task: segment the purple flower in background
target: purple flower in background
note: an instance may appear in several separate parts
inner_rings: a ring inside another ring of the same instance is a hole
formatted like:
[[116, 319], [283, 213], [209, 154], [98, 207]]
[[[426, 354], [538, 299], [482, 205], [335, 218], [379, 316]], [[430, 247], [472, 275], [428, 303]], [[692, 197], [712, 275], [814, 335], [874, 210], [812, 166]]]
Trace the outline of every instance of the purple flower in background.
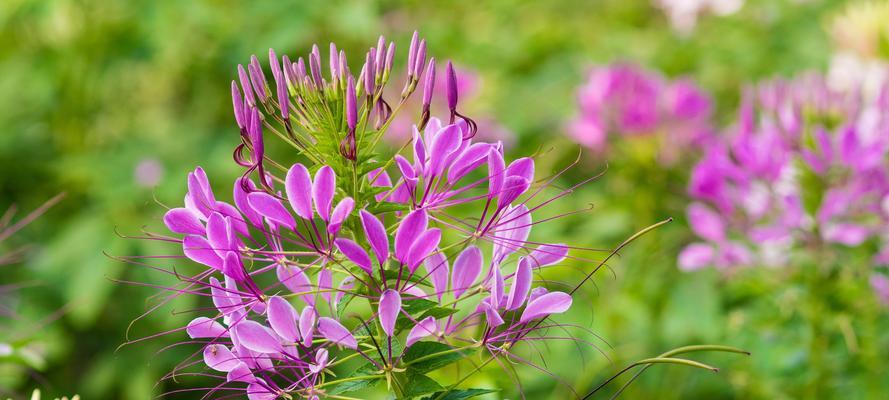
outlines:
[[567, 132], [570, 137], [583, 146], [598, 152], [605, 152], [609, 147], [610, 136], [655, 138], [661, 142], [658, 157], [660, 162], [670, 165], [676, 162], [684, 151], [697, 148], [708, 140], [713, 130], [711, 123], [712, 105], [709, 97], [686, 78], [671, 82], [656, 74], [631, 64], [618, 63], [611, 65], [593, 68], [589, 73], [587, 80], [578, 91], [578, 116], [567, 125]]
[[[804, 248], [814, 243], [856, 247], [868, 241], [875, 241], [885, 248], [889, 214], [884, 206], [889, 190], [889, 129], [889, 91], [870, 101], [856, 91], [833, 90], [818, 75], [804, 75], [790, 81], [771, 81], [746, 90], [735, 126], [708, 147], [705, 155], [692, 171], [689, 193], [696, 201], [688, 207], [688, 220], [693, 230], [703, 241], [689, 245], [679, 256], [680, 268], [693, 269], [709, 266], [724, 268], [742, 265], [782, 265], [792, 248]], [[882, 252], [874, 256], [874, 263], [884, 263], [886, 259]]]

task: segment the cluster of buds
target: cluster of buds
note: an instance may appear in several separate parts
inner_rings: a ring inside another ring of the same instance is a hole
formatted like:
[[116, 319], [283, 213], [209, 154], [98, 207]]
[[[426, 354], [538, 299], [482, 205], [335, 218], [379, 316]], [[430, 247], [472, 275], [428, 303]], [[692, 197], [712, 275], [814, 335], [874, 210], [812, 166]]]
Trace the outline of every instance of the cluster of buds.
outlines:
[[[552, 198], [540, 199], [559, 174], [544, 180], [535, 179], [535, 160], [526, 157], [506, 162], [502, 144], [473, 141], [478, 126], [456, 110], [458, 98], [454, 68], [448, 62], [448, 119], [443, 121], [428, 114], [435, 78], [435, 59], [426, 60], [426, 44], [414, 35], [408, 56], [407, 78], [400, 98], [393, 108], [383, 97], [383, 87], [389, 80], [396, 46], [383, 40], [368, 52], [359, 79], [351, 77], [345, 54], [331, 45], [330, 80], [322, 77], [317, 46], [309, 56], [308, 74], [301, 58], [294, 63], [282, 56], [283, 71], [272, 50], [270, 60], [278, 95], [276, 100], [255, 57], [239, 72], [242, 85], [232, 84], [235, 116], [242, 138], [234, 157], [247, 171], [234, 182], [232, 202], [218, 200], [200, 166], [187, 176], [188, 190], [183, 207], [170, 209], [163, 218], [167, 228], [178, 236], [149, 237], [179, 244], [184, 256], [205, 268], [187, 278], [176, 271], [166, 271], [182, 280], [171, 296], [197, 295], [209, 298], [214, 306], [183, 328], [202, 347], [194, 356], [207, 368], [198, 375], [218, 377], [219, 385], [205, 389], [211, 394], [245, 392], [250, 399], [339, 398], [340, 394], [384, 381], [396, 397], [444, 396], [447, 391], [468, 398], [474, 392], [440, 386], [425, 374], [485, 350], [490, 361], [534, 363], [516, 351], [517, 343], [561, 338], [549, 336], [549, 328], [566, 326], [546, 321], [550, 315], [567, 312], [579, 284], [564, 292], [550, 289], [534, 275], [585, 249], [528, 238], [534, 225], [556, 217], [534, 221], [531, 215], [578, 187], [561, 188]], [[397, 111], [424, 77], [424, 106], [406, 150], [382, 162], [374, 147]], [[263, 131], [271, 131], [296, 148], [306, 161], [285, 166], [264, 157]], [[353, 375], [338, 377], [334, 373], [350, 365], [357, 367]], [[169, 377], [187, 374], [178, 368]]]
[[615, 64], [592, 69], [586, 82], [578, 90], [578, 116], [567, 126], [569, 136], [580, 144], [594, 151], [603, 152], [608, 148], [609, 135], [619, 135], [625, 140], [630, 137], [652, 138], [659, 142], [658, 162], [668, 165], [675, 163], [683, 152], [700, 147], [711, 138], [713, 130], [711, 123], [712, 104], [708, 96], [688, 80], [682, 79], [671, 82], [654, 73], [630, 64]]
[[692, 171], [689, 192], [696, 201], [688, 207], [689, 223], [703, 242], [691, 244], [679, 256], [681, 268], [693, 269], [709, 266], [724, 268], [740, 265], [781, 265], [792, 250], [833, 245], [858, 247], [869, 242], [883, 251], [874, 251], [874, 263], [886, 265], [889, 261], [889, 232], [886, 228], [889, 221], [889, 104], [889, 92], [885, 86], [880, 96], [871, 100], [857, 91], [832, 90], [821, 76], [805, 75], [794, 80], [767, 82], [746, 91], [736, 126], [709, 149]]

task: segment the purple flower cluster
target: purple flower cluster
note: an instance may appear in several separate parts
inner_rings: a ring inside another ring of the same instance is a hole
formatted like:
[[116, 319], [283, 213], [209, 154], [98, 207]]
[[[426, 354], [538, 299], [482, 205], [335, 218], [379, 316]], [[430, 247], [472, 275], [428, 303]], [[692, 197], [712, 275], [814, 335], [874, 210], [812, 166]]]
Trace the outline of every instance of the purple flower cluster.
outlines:
[[[424, 115], [415, 127], [408, 157], [397, 153], [389, 162], [375, 161], [368, 130], [386, 129], [394, 111], [380, 98], [393, 60], [394, 43], [384, 50], [382, 38], [379, 46], [369, 51], [359, 79], [350, 75], [344, 54], [331, 45], [331, 75], [322, 77], [317, 45], [309, 57], [307, 74], [302, 58], [294, 64], [285, 56], [279, 61], [272, 50], [270, 62], [277, 89], [271, 90], [255, 57], [247, 69], [240, 68], [241, 85], [232, 84], [235, 115], [243, 140], [234, 157], [247, 171], [233, 185], [233, 204], [216, 199], [207, 176], [200, 166], [190, 173], [183, 207], [170, 209], [163, 218], [168, 229], [180, 236], [162, 239], [181, 244], [183, 255], [206, 269], [190, 277], [174, 274], [185, 282], [173, 291], [176, 296], [188, 294], [210, 297], [214, 307], [187, 324], [186, 333], [202, 345], [203, 364], [221, 381], [210, 393], [226, 390], [245, 391], [249, 399], [320, 398], [345, 390], [345, 382], [385, 380], [396, 393], [400, 376], [412, 371], [411, 349], [431, 341], [440, 347], [423, 358], [484, 348], [493, 356], [522, 361], [509, 348], [524, 339], [545, 340], [543, 319], [567, 311], [573, 297], [535, 284], [534, 272], [559, 263], [569, 255], [567, 245], [529, 241], [533, 213], [555, 199], [529, 205], [551, 181], [535, 186], [535, 162], [525, 157], [506, 163], [502, 145], [475, 141], [476, 123], [457, 112], [456, 76], [449, 64], [447, 76], [449, 123]], [[425, 91], [431, 94], [435, 72], [434, 59], [425, 64], [425, 43], [415, 37], [409, 51], [409, 67], [403, 99], [426, 74]], [[313, 162], [284, 167], [265, 158], [263, 132], [273, 131]], [[348, 360], [365, 360], [367, 374], [346, 379], [336, 378], [331, 369]], [[449, 212], [456, 206], [477, 213], [468, 219]]]
[[889, 211], [889, 92], [885, 90], [872, 101], [854, 91], [831, 90], [820, 76], [806, 75], [790, 81], [771, 81], [746, 91], [736, 125], [721, 141], [710, 146], [692, 172], [689, 193], [696, 200], [688, 208], [689, 221], [694, 231], [703, 241], [689, 245], [679, 256], [680, 267], [688, 270], [711, 266], [725, 268], [741, 265], [780, 265], [792, 249], [827, 244], [858, 246], [870, 241], [884, 249], [875, 255], [874, 263], [889, 264], [888, 230]]
[[711, 123], [712, 104], [708, 96], [687, 79], [669, 81], [658, 75], [635, 65], [619, 63], [595, 68], [590, 71], [586, 82], [578, 90], [579, 115], [568, 126], [568, 135], [583, 146], [598, 152], [607, 151], [609, 135], [656, 137], [661, 143], [658, 157], [661, 164], [674, 164], [682, 152], [700, 146], [709, 140], [713, 130]]

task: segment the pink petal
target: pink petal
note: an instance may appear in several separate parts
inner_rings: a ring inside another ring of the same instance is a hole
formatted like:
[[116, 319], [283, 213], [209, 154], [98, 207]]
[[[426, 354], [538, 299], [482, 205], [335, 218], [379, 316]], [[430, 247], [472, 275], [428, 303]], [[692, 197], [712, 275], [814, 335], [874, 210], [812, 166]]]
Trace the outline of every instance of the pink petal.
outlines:
[[275, 393], [269, 390], [265, 386], [258, 383], [252, 383], [247, 386], [246, 392], [248, 400], [276, 400], [279, 396]]
[[422, 261], [428, 256], [431, 251], [437, 247], [440, 241], [441, 237], [440, 229], [436, 228], [432, 228], [424, 232], [418, 237], [409, 251], [408, 256], [408, 267], [410, 272], [413, 273], [419, 266]]
[[493, 279], [491, 281], [491, 289], [490, 302], [491, 306], [497, 309], [502, 307], [501, 301], [504, 296], [504, 285], [505, 287], [504, 279], [500, 270], [500, 266], [496, 264], [492, 266]]
[[228, 337], [228, 333], [225, 327], [215, 320], [205, 317], [198, 317], [189, 322], [186, 328], [186, 332], [191, 339], [206, 338], [210, 338], [214, 339], [222, 337]]
[[506, 169], [505, 174], [507, 177], [512, 176], [516, 176], [521, 177], [530, 182], [534, 182], [534, 173], [535, 167], [534, 160], [528, 157], [524, 157], [513, 161]]
[[299, 317], [299, 332], [305, 347], [309, 347], [311, 345], [313, 338], [313, 333], [317, 317], [317, 313], [313, 306], [306, 306], [303, 310]]
[[466, 290], [473, 286], [481, 270], [483, 262], [481, 251], [475, 246], [470, 246], [460, 253], [456, 259], [453, 266], [452, 287], [455, 299], [460, 297]]
[[318, 321], [318, 332], [325, 338], [336, 344], [355, 350], [357, 347], [357, 342], [351, 333], [337, 321], [328, 317], [321, 317]]
[[533, 277], [530, 262], [525, 258], [520, 258], [516, 272], [512, 279], [513, 281], [508, 297], [506, 306], [507, 310], [515, 310], [521, 307], [527, 298], [531, 287]]
[[301, 268], [294, 266], [288, 266], [279, 264], [276, 269], [278, 280], [293, 293], [301, 293], [300, 298], [308, 304], [314, 304], [314, 299], [311, 293], [313, 291], [311, 282]]
[[299, 337], [296, 325], [298, 314], [291, 304], [286, 300], [278, 296], [273, 296], [268, 299], [268, 306], [267, 313], [269, 324], [278, 336], [289, 342], [297, 342]]
[[247, 276], [242, 263], [237, 252], [227, 252], [224, 258], [223, 267], [222, 271], [224, 275], [230, 277], [237, 282], [241, 282], [245, 280]]
[[227, 382], [234, 382], [236, 381], [240, 382], [251, 383], [257, 380], [248, 366], [243, 362], [239, 362], [232, 370], [227, 373], [226, 378]]
[[203, 354], [204, 362], [209, 368], [222, 372], [228, 372], [234, 370], [241, 362], [226, 346], [219, 344], [210, 344], [205, 347]]
[[395, 254], [397, 259], [403, 263], [407, 264], [408, 260], [409, 251], [411, 247], [422, 232], [426, 231], [427, 223], [427, 215], [425, 210], [415, 210], [402, 219], [395, 237]]
[[495, 308], [490, 303], [484, 302], [481, 306], [485, 314], [487, 323], [491, 327], [496, 327], [503, 324], [504, 321]]
[[381, 294], [378, 311], [379, 320], [383, 330], [389, 337], [393, 336], [394, 329], [396, 320], [401, 310], [401, 297], [399, 293], [393, 289], [388, 289]]
[[279, 353], [284, 350], [279, 339], [272, 333], [270, 329], [254, 321], [245, 320], [240, 322], [234, 327], [234, 331], [239, 343], [248, 349], [260, 353]]
[[538, 268], [559, 263], [566, 257], [569, 250], [568, 246], [561, 244], [545, 244], [540, 246], [531, 253], [529, 257], [529, 260], [534, 267]]
[[328, 166], [324, 166], [316, 172], [312, 189], [312, 195], [316, 209], [320, 217], [325, 221], [329, 221], [330, 213], [333, 199], [336, 187], [336, 176], [332, 168]]
[[354, 206], [354, 199], [347, 197], [342, 199], [332, 211], [330, 221], [328, 225], [328, 231], [331, 235], [336, 236], [342, 224], [353, 210]]
[[462, 141], [462, 133], [457, 125], [452, 124], [445, 127], [437, 133], [433, 141], [430, 151], [430, 158], [429, 167], [427, 171], [427, 175], [434, 176], [440, 176], [446, 165], [444, 162], [451, 153], [458, 149]]
[[200, 236], [188, 235], [183, 240], [183, 251], [185, 256], [191, 260], [218, 270], [222, 271], [223, 267], [223, 259], [215, 252], [210, 244], [207, 240]]
[[357, 265], [371, 276], [373, 275], [373, 270], [369, 256], [363, 248], [352, 240], [341, 238], [335, 239], [335, 245], [339, 251], [351, 261]]
[[424, 264], [427, 273], [432, 283], [433, 288], [439, 301], [441, 301], [443, 295], [447, 290], [449, 271], [449, 265], [446, 256], [440, 252], [434, 252], [431, 256], [427, 258]]
[[249, 189], [256, 189], [255, 184], [250, 180], [246, 178], [239, 178], [235, 183], [233, 189], [233, 197], [236, 205], [239, 210], [254, 227], [262, 227], [262, 217], [251, 205], [250, 207], [247, 197], [249, 192], [245, 192], [241, 182], [245, 182]]
[[312, 184], [310, 175], [306, 167], [301, 164], [297, 163], [291, 167], [286, 176], [285, 183], [285, 188], [288, 199], [292, 208], [297, 215], [304, 219], [309, 220], [313, 218], [312, 205]]
[[520, 319], [520, 323], [525, 323], [535, 319], [547, 316], [553, 314], [565, 312], [572, 305], [572, 299], [570, 295], [560, 292], [552, 292], [540, 296], [536, 298], [527, 305]]
[[282, 225], [293, 231], [296, 226], [294, 218], [281, 203], [278, 199], [264, 192], [254, 192], [247, 195], [249, 205], [268, 220], [277, 224]]
[[360, 210], [360, 216], [362, 225], [367, 238], [377, 258], [379, 265], [383, 265], [388, 257], [389, 253], [389, 243], [387, 234], [384, 225], [375, 216], [364, 210]]
[[491, 149], [488, 154], [489, 198], [497, 197], [500, 194], [504, 179], [505, 165], [502, 155], [499, 151]]
[[222, 287], [220, 282], [214, 277], [210, 277], [211, 296], [214, 304], [218, 311], [224, 315], [228, 315], [235, 311], [240, 304], [240, 298], [235, 294], [230, 292]]
[[317, 277], [318, 281], [318, 289], [322, 291], [321, 295], [325, 300], [326, 302], [331, 303], [331, 298], [333, 294], [333, 279], [331, 270], [328, 268], [322, 268], [319, 272]]
[[435, 317], [430, 316], [417, 323], [417, 325], [412, 328], [407, 337], [405, 347], [409, 347], [420, 339], [434, 334], [437, 327]]
[[521, 248], [526, 242], [532, 227], [532, 219], [531, 214], [525, 205], [518, 205], [520, 206], [508, 208], [500, 219], [504, 222], [494, 230], [494, 241], [493, 250], [494, 258], [498, 263], [506, 257]]
[[708, 207], [700, 203], [694, 203], [689, 206], [687, 211], [689, 223], [693, 231], [702, 238], [709, 241], [720, 242], [725, 239], [725, 227], [722, 218]]
[[184, 208], [172, 208], [165, 214], [163, 219], [165, 224], [169, 230], [176, 233], [184, 234], [205, 235], [205, 230], [204, 226], [200, 221], [197, 215], [188, 209]]
[[449, 183], [454, 183], [458, 181], [464, 176], [487, 161], [489, 151], [491, 151], [491, 145], [487, 143], [477, 143], [472, 145], [459, 156], [455, 160], [448, 170], [447, 179]]
[[696, 270], [713, 264], [715, 260], [715, 253], [714, 249], [711, 245], [703, 243], [692, 243], [683, 249], [678, 256], [678, 263], [681, 270], [688, 271]]
[[498, 208], [503, 208], [509, 205], [525, 192], [527, 191], [530, 186], [530, 182], [524, 178], [519, 176], [509, 176], [504, 179], [498, 199]]

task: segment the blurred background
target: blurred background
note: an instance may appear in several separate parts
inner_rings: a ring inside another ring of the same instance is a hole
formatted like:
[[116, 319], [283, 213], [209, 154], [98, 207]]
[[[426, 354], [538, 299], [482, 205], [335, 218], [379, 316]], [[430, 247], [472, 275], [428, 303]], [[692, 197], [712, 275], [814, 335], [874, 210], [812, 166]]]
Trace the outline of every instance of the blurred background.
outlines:
[[[12, 346], [0, 352], [0, 397], [22, 398], [36, 387], [50, 397], [79, 393], [84, 399], [145, 399], [187, 386], [159, 379], [194, 349], [159, 350], [181, 339], [166, 337], [125, 346], [127, 327], [146, 310], [155, 289], [118, 282], [151, 282], [156, 276], [107, 256], [164, 254], [150, 242], [121, 238], [159, 227], [164, 208], [157, 204], [181, 202], [187, 171], [201, 164], [216, 183], [230, 182], [241, 173], [230, 157], [238, 138], [229, 91], [238, 64], [273, 47], [281, 54], [306, 54], [312, 44], [334, 41], [349, 54], [360, 54], [382, 34], [405, 47], [413, 30], [421, 31], [437, 59], [450, 58], [474, 80], [471, 96], [465, 96], [467, 114], [492, 121], [488, 130], [511, 146], [511, 154], [544, 153], [537, 170], [548, 172], [575, 159], [581, 148], [566, 134], [569, 121], [577, 115], [577, 91], [593, 66], [621, 62], [637, 64], [667, 78], [690, 78], [713, 99], [713, 124], [727, 126], [735, 117], [743, 84], [813, 70], [827, 73], [837, 50], [831, 27], [848, 6], [845, 1], [791, 0], [703, 1], [596, 0], [526, 1], [347, 1], [313, 2], [6, 0], [0, 3], [0, 209], [32, 210], [63, 191], [65, 199], [0, 245], [3, 252], [29, 245], [21, 261], [0, 267], [0, 286], [17, 289], [0, 291], [0, 341]], [[797, 312], [812, 302], [805, 286], [777, 269], [751, 269], [729, 274], [710, 269], [684, 273], [677, 266], [677, 255], [694, 237], [685, 219], [688, 166], [667, 166], [653, 160], [651, 142], [617, 143], [611, 153], [585, 151], [564, 180], [570, 183], [607, 169], [607, 173], [557, 205], [567, 211], [593, 204], [595, 211], [541, 228], [537, 233], [597, 247], [613, 247], [635, 231], [672, 215], [676, 221], [636, 242], [575, 303], [574, 312], [611, 346], [598, 341], [603, 352], [569, 346], [550, 347], [547, 367], [582, 395], [632, 361], [691, 343], [718, 343], [748, 349], [752, 357], [704, 355], [700, 359], [723, 368], [719, 375], [678, 367], [653, 367], [623, 393], [624, 398], [701, 399], [877, 398], [889, 392], [889, 318], [865, 279], [843, 286], [815, 309], [831, 321], [819, 332]], [[175, 312], [195, 305], [185, 303], [149, 314], [132, 325], [130, 340], [181, 326], [191, 317]], [[532, 370], [523, 372], [526, 398], [573, 398], [570, 390], [550, 377]], [[485, 385], [513, 388], [494, 368], [477, 379]], [[514, 388], [489, 398], [516, 398]], [[201, 394], [178, 393], [171, 398], [200, 398]]]

